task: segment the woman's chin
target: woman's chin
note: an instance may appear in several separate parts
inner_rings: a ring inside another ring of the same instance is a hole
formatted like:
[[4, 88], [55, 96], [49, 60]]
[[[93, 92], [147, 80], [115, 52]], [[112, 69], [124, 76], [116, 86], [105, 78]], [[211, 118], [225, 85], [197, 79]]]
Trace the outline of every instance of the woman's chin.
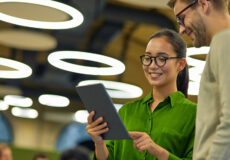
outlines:
[[158, 87], [162, 85], [162, 82], [160, 81], [151, 81], [150, 84], [151, 86]]

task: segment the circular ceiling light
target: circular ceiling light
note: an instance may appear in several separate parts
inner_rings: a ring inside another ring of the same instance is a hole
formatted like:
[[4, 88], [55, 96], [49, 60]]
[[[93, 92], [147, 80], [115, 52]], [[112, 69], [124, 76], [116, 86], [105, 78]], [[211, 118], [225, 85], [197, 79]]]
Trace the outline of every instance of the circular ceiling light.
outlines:
[[63, 96], [55, 95], [48, 94], [44, 94], [40, 96], [39, 97], [38, 99], [39, 103], [40, 103], [47, 106], [56, 107], [64, 107], [68, 106], [70, 102], [69, 99]]
[[142, 89], [140, 87], [125, 83], [119, 82], [110, 81], [100, 80], [85, 80], [87, 81], [82, 81], [78, 84], [79, 86], [92, 84], [101, 83], [104, 85], [107, 91], [111, 98], [127, 99], [130, 98], [136, 98], [140, 97], [143, 93]]
[[[76, 51], [56, 51], [58, 52], [54, 52], [49, 55], [48, 58], [49, 63], [58, 68], [61, 69], [72, 72], [77, 73], [85, 74], [90, 75], [117, 75], [123, 73], [125, 70], [125, 65], [121, 62], [120, 61], [113, 58], [97, 54], [84, 52]], [[75, 59], [92, 61], [109, 65], [110, 67], [95, 67], [85, 66], [81, 65], [73, 64], [63, 61], [63, 59]]]
[[118, 112], [119, 110], [124, 104], [114, 104], [115, 107]]
[[32, 106], [33, 102], [31, 98], [21, 96], [17, 95], [6, 95], [5, 97], [4, 95], [4, 100], [8, 105], [20, 107], [28, 107]]
[[190, 95], [198, 95], [199, 91], [200, 83], [198, 82], [199, 83], [195, 82], [189, 82], [188, 93]]
[[6, 78], [13, 79], [24, 78], [29, 77], [32, 73], [32, 69], [27, 65], [17, 61], [4, 58], [1, 58], [0, 56], [0, 66], [6, 66], [14, 69], [16, 70], [2, 70], [1, 68], [0, 73], [0, 78]]
[[87, 123], [87, 119], [89, 114], [87, 110], [78, 110], [80, 111], [76, 111], [74, 115], [74, 120], [81, 123]]
[[203, 47], [199, 48], [191, 47], [192, 48], [187, 48], [187, 59], [188, 65], [193, 66], [197, 68], [199, 68], [201, 74], [203, 72], [204, 64], [205, 66], [205, 61], [199, 60], [191, 57], [191, 56], [204, 54], [208, 54], [210, 49], [210, 47]]
[[37, 28], [44, 29], [66, 29], [73, 28], [78, 26], [82, 23], [84, 19], [82, 13], [77, 10], [74, 8], [65, 4], [56, 1], [50, 0], [1, 0], [0, 3], [16, 2], [17, 3], [26, 3], [44, 6], [56, 9], [64, 12], [68, 14], [72, 17], [71, 19], [66, 21], [60, 22], [53, 22], [41, 21], [25, 19], [8, 15], [3, 13], [0, 13], [0, 20], [10, 23], [27, 27]]
[[202, 54], [208, 54], [210, 49], [210, 47], [202, 47], [198, 48], [194, 47], [189, 47], [191, 48], [187, 48], [187, 56], [197, 55]]
[[[87, 123], [87, 119], [89, 114], [87, 110], [79, 110], [75, 112], [74, 117], [73, 119], [78, 122], [81, 123]], [[122, 104], [114, 104], [115, 107], [117, 111], [124, 105]]]
[[2, 100], [0, 100], [0, 111], [7, 110], [9, 107], [7, 103]]
[[203, 69], [201, 67], [200, 69], [196, 67], [191, 67], [193, 68], [189, 68], [189, 80], [195, 82], [200, 83], [202, 71], [199, 71]]
[[26, 118], [34, 119], [38, 117], [38, 113], [35, 109], [25, 108], [13, 107], [11, 111], [12, 114], [17, 117]]
[[191, 95], [198, 95], [199, 91], [199, 90], [201, 75], [203, 71], [205, 65], [205, 61], [197, 59], [196, 59], [190, 56], [205, 54], [208, 54], [210, 49], [210, 47], [202, 47], [198, 48], [192, 47], [191, 48], [187, 48], [187, 62], [189, 66], [193, 66], [190, 68], [189, 69], [189, 77], [190, 81], [189, 83], [188, 94]]

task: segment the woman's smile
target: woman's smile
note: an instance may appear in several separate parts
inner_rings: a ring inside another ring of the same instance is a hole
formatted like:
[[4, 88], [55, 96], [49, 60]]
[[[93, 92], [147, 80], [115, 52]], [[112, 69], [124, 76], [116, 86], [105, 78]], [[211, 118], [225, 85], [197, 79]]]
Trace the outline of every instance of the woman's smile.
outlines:
[[152, 79], [155, 79], [160, 77], [163, 73], [149, 73]]

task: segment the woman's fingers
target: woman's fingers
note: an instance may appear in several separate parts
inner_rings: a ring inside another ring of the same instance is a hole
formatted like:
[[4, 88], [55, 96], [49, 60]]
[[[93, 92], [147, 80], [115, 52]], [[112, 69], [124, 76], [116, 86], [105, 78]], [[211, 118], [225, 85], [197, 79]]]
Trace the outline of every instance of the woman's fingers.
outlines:
[[151, 138], [147, 135], [143, 134], [143, 135], [136, 139], [135, 138], [135, 143], [140, 143], [144, 141], [146, 141], [144, 140]]
[[89, 122], [87, 126], [91, 128], [93, 128], [97, 126], [101, 123], [102, 123], [103, 119], [104, 118], [100, 117], [99, 118], [94, 121], [93, 120], [90, 124]]
[[138, 143], [135, 143], [135, 145], [138, 149], [139, 148], [147, 144], [148, 142], [148, 140], [145, 140]]
[[90, 114], [89, 113], [87, 120], [89, 125], [90, 124], [93, 122], [93, 118], [95, 114], [95, 111], [91, 111]]
[[88, 119], [88, 122], [86, 128], [86, 129], [88, 133], [91, 137], [95, 143], [101, 143], [103, 141], [103, 137], [102, 139], [101, 134], [108, 132], [109, 128], [108, 129], [107, 124], [106, 122], [102, 123], [103, 121], [103, 117], [100, 117], [95, 120], [93, 120], [93, 119], [95, 115], [95, 111], [91, 111], [89, 115], [87, 121]]
[[148, 134], [143, 132], [133, 132], [132, 134], [131, 132], [134, 142], [134, 148], [135, 148], [141, 152], [144, 152], [146, 150], [150, 151], [153, 145], [153, 141], [152, 140]]
[[130, 131], [129, 134], [132, 139], [136, 139], [140, 137], [142, 134], [143, 133], [139, 132]]
[[93, 132], [95, 136], [96, 135], [100, 135], [108, 131], [109, 129], [110, 128], [106, 128]]
[[95, 132], [102, 129], [107, 127], [107, 123], [105, 121], [104, 123], [95, 127], [91, 128], [89, 128], [90, 133], [91, 132]]
[[108, 131], [109, 130], [107, 126], [107, 123], [105, 122], [101, 124], [101, 123], [103, 120], [103, 118], [101, 117], [99, 118], [86, 126], [86, 129], [88, 133], [92, 136], [97, 136]]

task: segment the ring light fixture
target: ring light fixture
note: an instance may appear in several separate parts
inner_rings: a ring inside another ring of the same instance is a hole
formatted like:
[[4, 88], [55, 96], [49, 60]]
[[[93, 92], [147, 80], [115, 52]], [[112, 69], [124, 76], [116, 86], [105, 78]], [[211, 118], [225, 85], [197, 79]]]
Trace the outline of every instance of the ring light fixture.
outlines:
[[76, 111], [73, 117], [74, 120], [81, 123], [87, 123], [87, 119], [89, 114], [87, 110], [79, 110], [77, 111]]
[[189, 79], [190, 79], [189, 83], [188, 94], [191, 95], [198, 95], [200, 83], [201, 75], [203, 71], [205, 65], [205, 61], [193, 58], [190, 56], [204, 54], [208, 54], [210, 47], [202, 47], [198, 48], [192, 47], [191, 48], [187, 48], [187, 63], [192, 67], [190, 68], [189, 69]]
[[6, 58], [1, 58], [0, 56], [0, 65], [5, 66], [16, 69], [14, 70], [0, 70], [0, 78], [6, 78], [13, 79], [24, 78], [29, 77], [32, 73], [32, 69], [27, 65], [17, 61], [8, 59]]
[[[48, 58], [48, 62], [52, 65], [60, 69], [76, 73], [84, 74], [89, 75], [107, 75], [105, 76], [112, 75], [117, 75], [123, 73], [125, 70], [125, 65], [120, 61], [116, 59], [102, 55], [97, 54], [93, 53], [84, 52], [78, 51], [58, 51], [50, 54], [49, 54]], [[97, 67], [85, 66], [71, 63], [63, 61], [65, 59], [75, 59], [92, 61], [109, 65], [111, 67]]]
[[[76, 111], [73, 117], [73, 121], [74, 120], [81, 123], [87, 123], [87, 120], [89, 113], [87, 110], [80, 110]], [[119, 111], [119, 109], [124, 105], [122, 104], [114, 104], [116, 110]]]
[[8, 109], [9, 107], [7, 103], [2, 100], [0, 100], [0, 111], [3, 111]]
[[205, 46], [207, 47], [203, 47], [197, 48], [193, 47], [187, 48], [187, 56], [197, 55], [202, 54], [208, 54], [210, 49], [210, 47], [209, 47]]
[[11, 111], [12, 114], [17, 117], [25, 118], [34, 119], [38, 117], [38, 113], [35, 109], [27, 108], [13, 107]]
[[189, 95], [198, 95], [199, 94], [199, 90], [200, 84], [199, 82], [190, 81], [189, 83], [188, 92]]
[[140, 97], [143, 93], [142, 89], [140, 87], [133, 85], [125, 83], [119, 82], [110, 81], [102, 80], [85, 80], [87, 81], [82, 81], [78, 84], [79, 86], [92, 84], [101, 83], [104, 85], [107, 91], [111, 98], [127, 99], [130, 98], [136, 98]]
[[84, 18], [81, 12], [80, 12], [74, 8], [65, 4], [56, 1], [50, 0], [0, 0], [0, 4], [3, 3], [13, 2], [20, 3], [27, 3], [45, 6], [53, 8], [64, 12], [68, 14], [72, 19], [66, 21], [60, 22], [52, 22], [40, 21], [25, 19], [12, 16], [2, 13], [0, 13], [0, 20], [13, 24], [22, 26], [35, 28], [44, 29], [66, 29], [73, 28], [78, 26], [83, 23]]
[[4, 103], [5, 101], [8, 105], [20, 107], [28, 107], [32, 106], [33, 102], [31, 98], [17, 95], [7, 95], [5, 96], [4, 97]]
[[40, 103], [47, 106], [54, 107], [64, 107], [68, 106], [70, 102], [69, 99], [63, 96], [58, 95], [46, 94], [42, 94], [44, 95], [40, 95], [38, 99], [39, 103]]
[[118, 112], [119, 110], [124, 104], [114, 104], [115, 107]]

